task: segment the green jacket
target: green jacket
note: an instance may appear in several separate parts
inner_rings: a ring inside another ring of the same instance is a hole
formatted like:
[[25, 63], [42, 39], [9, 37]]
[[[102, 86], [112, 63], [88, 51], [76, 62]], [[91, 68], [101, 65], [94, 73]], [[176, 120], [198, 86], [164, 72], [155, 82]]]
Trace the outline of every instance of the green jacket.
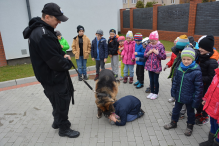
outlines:
[[66, 53], [67, 53], [66, 50], [68, 50], [70, 47], [67, 41], [66, 41], [62, 36], [60, 41], [59, 39], [59, 42], [62, 46], [63, 44], [63, 46], [62, 50]]

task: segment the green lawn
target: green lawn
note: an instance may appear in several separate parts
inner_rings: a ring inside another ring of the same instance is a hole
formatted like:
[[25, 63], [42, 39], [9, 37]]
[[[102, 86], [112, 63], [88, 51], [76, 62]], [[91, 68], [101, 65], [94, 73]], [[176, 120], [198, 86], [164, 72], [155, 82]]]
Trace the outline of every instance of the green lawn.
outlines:
[[[20, 65], [8, 66], [0, 67], [0, 82], [5, 81], [16, 79], [28, 77], [34, 76], [34, 71], [33, 73], [32, 65], [30, 64], [24, 64]], [[87, 66], [91, 66], [95, 65], [95, 61], [92, 61], [91, 57], [89, 57], [89, 59], [87, 61]], [[77, 67], [76, 60], [73, 56], [71, 59], [75, 66], [76, 67]], [[111, 61], [111, 60], [109, 57], [107, 60], [107, 63], [110, 63]]]
[[[33, 73], [32, 65], [30, 64], [22, 64], [24, 65], [20, 65], [10, 66], [0, 67], [0, 82], [5, 81], [16, 79], [23, 78], [27, 77], [34, 76], [34, 71]], [[160, 40], [163, 45], [165, 46], [166, 50], [167, 51], [171, 51], [171, 47], [174, 45], [173, 42], [166, 41], [162, 40]], [[91, 66], [95, 65], [95, 61], [92, 61], [91, 57], [89, 57], [89, 59], [87, 61], [87, 66]], [[77, 67], [76, 61], [74, 57], [71, 58], [71, 59], [75, 66]], [[109, 59], [108, 57], [107, 63], [110, 63], [111, 61], [110, 57]], [[118, 34], [121, 35], [126, 36], [123, 34]]]

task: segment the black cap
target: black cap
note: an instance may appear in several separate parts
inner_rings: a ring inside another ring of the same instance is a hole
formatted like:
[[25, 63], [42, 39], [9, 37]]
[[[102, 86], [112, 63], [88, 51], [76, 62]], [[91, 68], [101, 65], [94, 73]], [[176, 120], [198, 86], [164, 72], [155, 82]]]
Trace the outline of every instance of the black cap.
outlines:
[[53, 3], [48, 3], [46, 4], [45, 4], [43, 9], [42, 12], [42, 13], [50, 15], [55, 17], [59, 20], [63, 22], [67, 21], [68, 19], [69, 18], [64, 15], [62, 10], [57, 4]]
[[84, 27], [80, 25], [78, 25], [77, 28], [77, 33], [81, 30], [85, 31]]
[[202, 38], [199, 42], [199, 48], [201, 48], [209, 52], [213, 52], [214, 42], [214, 36], [212, 35], [207, 35], [207, 36]]

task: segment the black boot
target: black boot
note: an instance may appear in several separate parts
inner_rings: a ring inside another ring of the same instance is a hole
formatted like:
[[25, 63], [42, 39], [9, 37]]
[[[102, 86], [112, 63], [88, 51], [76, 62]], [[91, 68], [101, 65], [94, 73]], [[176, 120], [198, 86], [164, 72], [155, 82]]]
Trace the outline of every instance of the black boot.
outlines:
[[199, 144], [199, 146], [212, 146], [214, 142], [214, 134], [210, 132], [209, 131], [208, 140]]
[[219, 146], [219, 144], [216, 140], [215, 138], [214, 141], [214, 142], [212, 146]]
[[168, 130], [173, 128], [177, 128], [177, 122], [173, 121], [171, 121], [171, 123], [164, 125], [164, 129]]
[[82, 81], [82, 76], [78, 76], [78, 81]]
[[59, 132], [59, 136], [63, 137], [67, 136], [65, 137], [74, 138], [75, 138], [79, 136], [81, 134], [77, 131], [75, 131], [69, 128], [68, 130], [61, 130], [60, 128]]
[[54, 129], [58, 129], [60, 127], [55, 123], [53, 121], [52, 128]]
[[191, 136], [191, 135], [193, 131], [193, 125], [191, 124], [187, 124], [187, 127], [185, 132], [183, 133], [187, 136]]
[[84, 80], [88, 80], [88, 79], [87, 75], [85, 75], [83, 76]]

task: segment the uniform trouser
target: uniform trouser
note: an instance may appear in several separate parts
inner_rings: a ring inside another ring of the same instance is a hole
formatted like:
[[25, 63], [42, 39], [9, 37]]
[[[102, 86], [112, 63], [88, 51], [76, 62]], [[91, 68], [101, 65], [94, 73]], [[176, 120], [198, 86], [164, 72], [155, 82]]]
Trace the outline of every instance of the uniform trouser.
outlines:
[[105, 69], [105, 64], [104, 60], [96, 60], [96, 74], [99, 74], [100, 71], [100, 66], [101, 68], [101, 69]]
[[112, 55], [111, 60], [111, 66], [112, 70], [115, 75], [118, 75], [118, 65], [119, 61], [118, 58], [119, 60], [118, 55]]
[[71, 124], [69, 120], [68, 119], [69, 106], [70, 104], [71, 96], [69, 92], [67, 87], [55, 87], [57, 88], [47, 85], [43, 85], [44, 89], [44, 92], [47, 97], [52, 105], [53, 109], [52, 116], [53, 114], [54, 120], [54, 124], [58, 126], [61, 130], [65, 130], [70, 128]]
[[[210, 121], [211, 127], [210, 132], [214, 134], [216, 134], [217, 130], [218, 132], [219, 126], [216, 119], [215, 119], [211, 117], [210, 116]], [[219, 136], [217, 133], [216, 137], [216, 141], [219, 142]]]
[[136, 73], [137, 79], [141, 84], [144, 84], [144, 65], [137, 65], [136, 69]]

